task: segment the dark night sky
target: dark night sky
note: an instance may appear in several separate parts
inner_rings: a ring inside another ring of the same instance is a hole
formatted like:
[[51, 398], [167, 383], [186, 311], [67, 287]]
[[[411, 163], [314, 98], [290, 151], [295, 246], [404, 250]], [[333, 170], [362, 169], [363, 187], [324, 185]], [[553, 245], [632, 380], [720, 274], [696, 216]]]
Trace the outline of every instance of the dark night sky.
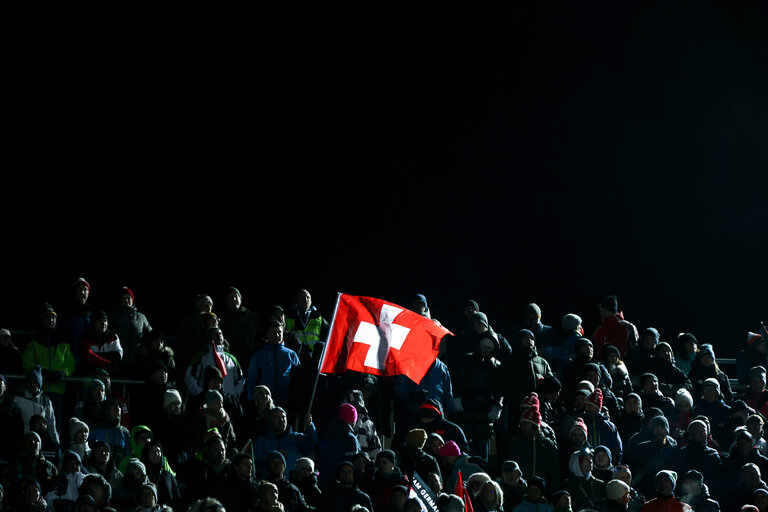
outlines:
[[22, 329], [41, 299], [59, 297], [77, 275], [86, 275], [103, 301], [123, 283], [135, 288], [141, 308], [170, 330], [199, 290], [219, 296], [226, 285], [238, 285], [254, 309], [286, 302], [297, 287], [308, 287], [328, 315], [337, 292], [376, 296], [403, 304], [416, 292], [426, 293], [435, 315], [450, 324], [465, 298], [476, 298], [498, 329], [517, 323], [523, 304], [536, 301], [550, 324], [569, 311], [582, 314], [589, 332], [598, 320], [594, 303], [604, 294], [615, 292], [637, 326], [656, 325], [667, 339], [685, 329], [727, 352], [768, 319], [765, 269], [768, 179], [768, 15], [760, 2], [655, 2], [630, 5], [604, 1], [588, 3], [522, 2], [490, 6], [324, 7], [276, 7], [246, 16], [226, 15], [98, 29], [99, 37], [77, 30], [41, 41], [33, 31], [20, 43], [10, 109], [16, 121], [5, 172], [19, 178], [4, 189], [14, 209], [6, 212], [6, 279], [2, 323]]

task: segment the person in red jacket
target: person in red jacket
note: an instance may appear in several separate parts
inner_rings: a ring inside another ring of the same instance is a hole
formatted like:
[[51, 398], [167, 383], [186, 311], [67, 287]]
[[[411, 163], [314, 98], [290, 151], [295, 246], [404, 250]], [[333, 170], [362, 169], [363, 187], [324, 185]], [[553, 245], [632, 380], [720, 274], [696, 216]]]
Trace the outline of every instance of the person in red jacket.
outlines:
[[620, 359], [624, 360], [627, 356], [628, 351], [636, 346], [639, 338], [638, 331], [635, 325], [624, 318], [623, 311], [619, 308], [618, 301], [615, 295], [605, 296], [599, 303], [598, 308], [601, 319], [601, 325], [595, 330], [592, 338], [597, 358], [601, 361], [604, 356], [602, 348], [608, 344], [616, 346], [620, 352]]
[[690, 510], [689, 506], [680, 501], [674, 494], [677, 478], [676, 472], [667, 470], [661, 470], [656, 475], [655, 481], [656, 483], [656, 496], [648, 501], [641, 507], [640, 512], [682, 512], [685, 510]]
[[105, 311], [98, 311], [93, 314], [89, 325], [80, 340], [80, 344], [82, 359], [82, 370], [89, 373], [99, 367], [108, 370], [110, 374], [114, 373], [122, 359], [123, 353], [121, 342], [117, 334], [109, 328], [109, 320]]

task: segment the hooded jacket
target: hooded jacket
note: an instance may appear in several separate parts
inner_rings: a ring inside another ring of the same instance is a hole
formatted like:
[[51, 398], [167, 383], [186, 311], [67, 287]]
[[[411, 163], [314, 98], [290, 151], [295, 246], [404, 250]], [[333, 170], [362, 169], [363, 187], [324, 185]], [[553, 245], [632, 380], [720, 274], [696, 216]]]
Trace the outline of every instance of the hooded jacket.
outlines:
[[571, 454], [568, 464], [570, 475], [565, 482], [564, 488], [571, 495], [573, 510], [579, 510], [586, 508], [595, 509], [600, 502], [605, 498], [605, 481], [596, 478], [591, 471], [586, 474], [583, 473], [580, 466], [581, 451], [576, 451]]

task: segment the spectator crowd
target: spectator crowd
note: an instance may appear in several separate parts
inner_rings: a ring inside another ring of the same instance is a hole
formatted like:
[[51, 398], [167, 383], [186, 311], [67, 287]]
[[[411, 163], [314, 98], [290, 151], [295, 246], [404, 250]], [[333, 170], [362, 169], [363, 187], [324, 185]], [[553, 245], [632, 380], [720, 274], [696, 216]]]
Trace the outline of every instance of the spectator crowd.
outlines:
[[[133, 290], [123, 287], [111, 308], [93, 301], [90, 282], [79, 277], [64, 304], [41, 301], [37, 323], [20, 335], [8, 328], [0, 329], [0, 486], [2, 510], [63, 512], [228, 511], [410, 512], [414, 511], [535, 512], [768, 511], [768, 446], [763, 430], [768, 413], [766, 328], [749, 333], [738, 351], [736, 373], [729, 377], [718, 364], [714, 345], [687, 331], [664, 335], [652, 326], [638, 326], [625, 316], [616, 296], [607, 296], [594, 305], [601, 321], [588, 333], [579, 314], [569, 313], [550, 323], [534, 302], [519, 312], [519, 325], [499, 333], [476, 301], [469, 299], [456, 310], [459, 321], [440, 342], [439, 355], [419, 384], [403, 376], [382, 377], [354, 372], [321, 376], [317, 370], [329, 328], [329, 315], [317, 309], [308, 290], [299, 290], [292, 303], [257, 313], [247, 307], [238, 288], [226, 289], [221, 306], [209, 295], [199, 295], [173, 332], [162, 333], [137, 305]], [[433, 320], [426, 296], [417, 293], [406, 307]]]

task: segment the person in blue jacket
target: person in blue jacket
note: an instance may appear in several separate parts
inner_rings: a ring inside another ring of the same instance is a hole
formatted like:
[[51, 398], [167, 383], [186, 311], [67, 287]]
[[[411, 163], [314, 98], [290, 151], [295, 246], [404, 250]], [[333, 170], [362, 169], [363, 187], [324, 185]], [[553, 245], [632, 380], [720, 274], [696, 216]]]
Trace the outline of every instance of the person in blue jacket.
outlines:
[[284, 327], [279, 321], [270, 321], [266, 336], [266, 342], [263, 348], [255, 353], [250, 360], [247, 376], [247, 395], [249, 401], [253, 400], [253, 389], [259, 385], [265, 385], [270, 389], [274, 403], [284, 407], [288, 405], [292, 371], [301, 364], [297, 352], [285, 346], [283, 337]]

